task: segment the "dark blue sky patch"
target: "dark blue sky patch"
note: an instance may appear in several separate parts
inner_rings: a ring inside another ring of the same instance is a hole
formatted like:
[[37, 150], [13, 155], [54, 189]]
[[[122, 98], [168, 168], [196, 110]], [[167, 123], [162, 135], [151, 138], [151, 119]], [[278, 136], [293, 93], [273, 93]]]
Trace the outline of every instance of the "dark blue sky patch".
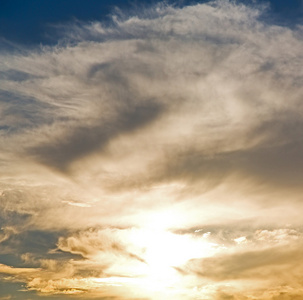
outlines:
[[[0, 254], [0, 264], [4, 264], [8, 266], [22, 266], [22, 262], [21, 258], [17, 255], [13, 253], [9, 253], [4, 254]], [[2, 243], [1, 242], [0, 247], [3, 247]]]
[[[54, 232], [40, 231], [34, 230], [36, 231], [29, 231], [23, 232], [19, 234], [13, 235], [8, 239], [1, 243], [1, 247], [7, 249], [15, 249], [14, 253], [0, 253], [0, 263], [6, 264], [15, 267], [39, 267], [39, 259], [56, 259], [56, 261], [66, 261], [72, 259], [81, 259], [83, 256], [60, 251], [50, 251], [56, 249], [56, 244], [59, 237], [64, 235], [65, 232]], [[36, 262], [24, 262], [21, 258], [21, 254], [28, 254], [34, 256]]]
[[[86, 22], [99, 21], [106, 22], [110, 20], [110, 15], [116, 6], [122, 10], [131, 10], [136, 7], [148, 6], [160, 2], [155, 0], [133, 1], [111, 0], [107, 1], [89, 0], [29, 0], [25, 1], [21, 0], [0, 0], [0, 37], [15, 42], [28, 45], [35, 44], [56, 44], [58, 36], [54, 38], [55, 31], [52, 29], [52, 25], [68, 23], [77, 20]], [[273, 0], [269, 1], [261, 0], [254, 1], [250, 0], [243, 0], [242, 2], [254, 5], [261, 3], [270, 3], [271, 11], [274, 15], [274, 20], [279, 23], [286, 25], [290, 25], [302, 21], [303, 9], [303, 4], [302, 0]], [[180, 0], [178, 1], [167, 1], [170, 3], [176, 3], [181, 6], [199, 3], [209, 2], [204, 0], [198, 1]]]
[[37, 231], [26, 231], [28, 232], [24, 232], [19, 235], [15, 236], [15, 238], [16, 242], [20, 244], [19, 249], [21, 249], [26, 253], [33, 253], [37, 254], [42, 253], [46, 254], [50, 249], [55, 249], [57, 240], [60, 235], [60, 234], [55, 232]]
[[[115, 6], [119, 7], [122, 9], [130, 6], [130, 1], [114, 0], [107, 1], [91, 0], [29, 0], [25, 1], [21, 0], [2, 0], [0, 3], [0, 36], [12, 41], [26, 44], [39, 43], [48, 43], [51, 41], [49, 35], [49, 26], [53, 24], [69, 22], [76, 19], [83, 21], [107, 20], [108, 16]], [[144, 1], [144, 3], [150, 3], [155, 1]]]
[[33, 297], [35, 293], [27, 292], [26, 293], [19, 290], [25, 289], [24, 288], [24, 283], [18, 283], [20, 282], [13, 283], [6, 281], [3, 280], [0, 274], [0, 297], [5, 297], [15, 295], [10, 299], [14, 300], [15, 299], [20, 300], [24, 300], [29, 299], [30, 296], [33, 299], [40, 299]]
[[291, 0], [287, 1], [279, 0], [272, 0], [268, 1], [264, 0], [258, 0], [257, 3], [262, 3], [269, 4], [269, 10], [261, 17], [262, 21], [272, 23], [277, 25], [282, 26], [294, 27], [299, 24], [302, 24], [303, 18], [303, 0]]
[[[29, 222], [31, 216], [30, 214], [14, 212], [15, 211], [6, 210], [4, 205], [1, 206], [0, 215], [0, 228], [4, 227], [5, 226], [15, 226], [24, 225], [28, 222]], [[3, 198], [0, 197], [1, 205], [3, 202]]]
[[[41, 295], [40, 297], [35, 291], [25, 291], [25, 284], [20, 282], [16, 282], [14, 283], [6, 281], [2, 279], [0, 274], [0, 297], [4, 297], [11, 296], [10, 300], [29, 300], [27, 299], [36, 300], [41, 299]], [[52, 296], [48, 295], [43, 295], [42, 299], [51, 300], [65, 300], [70, 297], [69, 296], [55, 295]]]

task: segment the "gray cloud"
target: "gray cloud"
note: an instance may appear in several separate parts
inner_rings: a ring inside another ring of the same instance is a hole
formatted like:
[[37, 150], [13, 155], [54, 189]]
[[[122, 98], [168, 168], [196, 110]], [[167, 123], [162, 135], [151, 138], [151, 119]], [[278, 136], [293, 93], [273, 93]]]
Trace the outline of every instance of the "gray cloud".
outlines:
[[[252, 278], [254, 277], [258, 279], [265, 278], [273, 278], [275, 271], [282, 269], [284, 273], [286, 269], [291, 270], [295, 265], [300, 264], [301, 266], [299, 246], [297, 249], [291, 249], [285, 250], [285, 246], [281, 247], [257, 251], [251, 251], [218, 257], [204, 259], [199, 266], [199, 261], [193, 261], [189, 263], [194, 267], [196, 275], [211, 278], [215, 280], [224, 280]], [[288, 267], [284, 268], [285, 264]]]
[[162, 110], [161, 106], [155, 103], [150, 103], [143, 106], [137, 106], [133, 107], [125, 105], [124, 111], [118, 112], [117, 115], [110, 120], [105, 121], [101, 120], [100, 124], [85, 127], [85, 125], [80, 127], [71, 128], [69, 132], [64, 136], [52, 141], [51, 144], [40, 145], [33, 148], [29, 149], [29, 153], [48, 165], [56, 168], [64, 172], [72, 162], [96, 151], [103, 151], [106, 146], [111, 140], [120, 135], [130, 133], [136, 129], [140, 129], [157, 117], [158, 117]]

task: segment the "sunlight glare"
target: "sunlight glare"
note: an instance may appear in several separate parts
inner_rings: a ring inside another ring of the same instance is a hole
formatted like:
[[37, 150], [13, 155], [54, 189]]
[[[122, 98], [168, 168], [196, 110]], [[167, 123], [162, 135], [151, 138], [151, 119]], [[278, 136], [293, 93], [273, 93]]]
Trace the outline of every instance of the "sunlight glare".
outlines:
[[130, 242], [138, 248], [144, 249], [142, 256], [146, 263], [146, 264], [140, 266], [140, 270], [150, 286], [154, 289], [164, 289], [170, 287], [176, 287], [180, 285], [182, 280], [182, 275], [174, 268], [183, 266], [190, 259], [206, 257], [213, 254], [217, 245], [206, 241], [206, 238], [200, 235], [188, 234], [179, 234], [172, 232], [167, 229], [171, 222], [175, 222], [175, 217], [165, 212], [153, 217], [154, 222], [147, 222], [147, 226], [133, 232]]

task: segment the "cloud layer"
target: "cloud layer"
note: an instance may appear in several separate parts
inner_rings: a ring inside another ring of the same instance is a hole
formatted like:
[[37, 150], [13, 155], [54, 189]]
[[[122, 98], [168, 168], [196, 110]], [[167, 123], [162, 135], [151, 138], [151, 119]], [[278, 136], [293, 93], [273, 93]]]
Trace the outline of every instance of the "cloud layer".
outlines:
[[[126, 299], [195, 299], [202, 296], [206, 299], [296, 299], [302, 296], [300, 249], [302, 245], [301, 199], [303, 172], [302, 154], [303, 41], [302, 26], [292, 28], [277, 26], [266, 21], [265, 12], [270, 13], [265, 6], [250, 6], [227, 1], [215, 1], [180, 8], [161, 3], [150, 8], [133, 12], [131, 16], [121, 12], [107, 25], [97, 22], [86, 24], [71, 24], [61, 29], [65, 34], [56, 46], [0, 51], [0, 266], [1, 282], [23, 282], [26, 290], [39, 292], [45, 295], [79, 295], [86, 298], [110, 299], [124, 295]], [[170, 256], [165, 248], [172, 253], [180, 249], [180, 256]], [[165, 269], [163, 261], [170, 261]], [[163, 285], [167, 278], [174, 278]]]

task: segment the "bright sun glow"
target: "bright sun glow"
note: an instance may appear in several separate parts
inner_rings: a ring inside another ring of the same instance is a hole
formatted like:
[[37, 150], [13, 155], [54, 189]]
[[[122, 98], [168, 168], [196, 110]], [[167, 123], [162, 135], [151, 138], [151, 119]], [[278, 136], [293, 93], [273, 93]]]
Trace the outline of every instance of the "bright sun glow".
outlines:
[[133, 250], [140, 249], [142, 253], [138, 254], [145, 262], [140, 263], [135, 269], [132, 265], [132, 272], [135, 272], [134, 276], [139, 276], [140, 280], [134, 280], [144, 289], [159, 291], [164, 291], [169, 289], [174, 290], [180, 288], [183, 284], [184, 277], [175, 268], [182, 267], [190, 259], [210, 256], [218, 249], [217, 245], [209, 242], [202, 235], [186, 234], [179, 234], [172, 232], [167, 229], [171, 222], [175, 223], [175, 219], [171, 214], [161, 213], [148, 220], [144, 228], [133, 230], [129, 238], [129, 243], [133, 246]]
[[[121, 261], [113, 266], [109, 271], [112, 274], [123, 274], [123, 277], [117, 276], [113, 276], [106, 278], [95, 278], [91, 280], [97, 285], [116, 286], [124, 287], [136, 294], [141, 293], [144, 295], [153, 293], [155, 299], [176, 299], [177, 295], [189, 292], [188, 287], [193, 293], [196, 285], [193, 281], [191, 277], [180, 273], [180, 269], [185, 268], [187, 262], [192, 259], [211, 256], [222, 248], [218, 245], [210, 242], [207, 234], [203, 234], [202, 230], [179, 234], [169, 229], [172, 228], [171, 224], [176, 224], [177, 215], [162, 212], [149, 217], [141, 228], [134, 228], [124, 233], [123, 240], [127, 240], [127, 251], [132, 254], [134, 258], [130, 260]], [[98, 261], [102, 261], [102, 257], [98, 257]]]
[[125, 287], [136, 296], [141, 295], [152, 295], [156, 299], [176, 300], [178, 295], [188, 295], [189, 292], [195, 293], [195, 283], [187, 276], [184, 277], [175, 267], [182, 268], [188, 260], [195, 258], [200, 258], [213, 255], [219, 249], [218, 245], [206, 241], [207, 237], [202, 235], [186, 234], [178, 234], [165, 230], [146, 228], [140, 228], [132, 231], [129, 237], [129, 241], [133, 250], [138, 249], [139, 255], [144, 261], [133, 264], [126, 262], [125, 266], [120, 265], [114, 270], [119, 274], [123, 270], [125, 277], [98, 278], [93, 280], [97, 285], [116, 286]]
[[148, 278], [150, 283], [159, 287], [159, 288], [173, 285], [177, 283], [180, 277], [174, 267], [179, 267], [186, 263], [189, 260], [194, 258], [210, 256], [214, 249], [214, 245], [205, 241], [201, 237], [196, 239], [189, 235], [180, 235], [170, 232], [162, 230], [143, 229], [133, 235], [133, 242], [138, 245], [146, 249], [143, 257], [146, 262], [143, 269], [146, 277]]
[[[206, 257], [214, 254], [218, 249], [218, 245], [211, 243], [207, 241], [207, 236], [193, 233], [183, 234], [179, 234], [172, 232], [168, 229], [170, 221], [175, 222], [173, 216], [162, 213], [147, 221], [145, 227], [138, 229], [133, 229], [129, 234], [127, 238], [130, 246], [130, 252], [135, 254], [142, 258], [142, 262], [138, 262], [134, 265], [118, 266], [115, 271], [122, 270], [127, 274], [127, 278], [118, 278], [120, 277], [99, 279], [98, 283], [115, 284], [132, 287], [130, 286], [134, 285], [139, 289], [147, 291], [155, 291], [169, 293], [175, 292], [185, 287], [184, 278], [176, 268], [182, 268], [190, 259]], [[153, 218], [155, 223], [151, 222]]]

